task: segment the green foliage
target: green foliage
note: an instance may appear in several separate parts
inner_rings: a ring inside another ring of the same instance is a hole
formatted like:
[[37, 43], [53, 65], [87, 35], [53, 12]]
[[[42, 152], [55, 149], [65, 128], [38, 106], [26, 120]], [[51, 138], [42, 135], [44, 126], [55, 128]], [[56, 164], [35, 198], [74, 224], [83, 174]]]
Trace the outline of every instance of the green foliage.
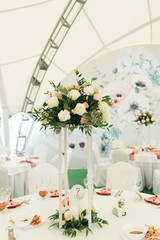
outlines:
[[[92, 233], [92, 231], [88, 226], [88, 219], [86, 218], [87, 214], [87, 209], [83, 210], [79, 216], [79, 219], [75, 219], [73, 215], [73, 218], [70, 220], [65, 220], [65, 211], [62, 215], [62, 221], [65, 221], [62, 223], [64, 223], [61, 228], [63, 229], [63, 235], [70, 237], [76, 237], [78, 231], [79, 232], [80, 232], [84, 230], [86, 231], [86, 236], [88, 236], [89, 232]], [[102, 228], [102, 224], [108, 224], [108, 222], [98, 217], [98, 213], [94, 211], [91, 211], [91, 221], [96, 224], [100, 227]], [[59, 212], [60, 211], [56, 210], [56, 213], [48, 217], [52, 221], [52, 223], [49, 228], [54, 227], [60, 228], [59, 227], [59, 221], [58, 223], [59, 217]]]

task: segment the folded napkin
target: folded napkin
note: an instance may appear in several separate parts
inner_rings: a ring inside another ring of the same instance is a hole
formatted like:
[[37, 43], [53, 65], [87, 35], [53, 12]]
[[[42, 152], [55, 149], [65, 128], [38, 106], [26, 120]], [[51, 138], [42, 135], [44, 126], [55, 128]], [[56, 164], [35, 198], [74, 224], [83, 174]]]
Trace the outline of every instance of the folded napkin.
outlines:
[[159, 200], [157, 196], [152, 197], [144, 198], [145, 201], [156, 205], [160, 205]]
[[21, 205], [22, 204], [24, 203], [22, 202], [17, 202], [12, 200], [10, 201], [9, 202], [9, 203], [7, 207], [8, 208], [14, 208]]
[[134, 152], [130, 153], [129, 154], [129, 160], [134, 161]]
[[24, 163], [25, 162], [30, 163], [31, 167], [32, 168], [36, 167], [36, 164], [34, 162], [27, 160], [24, 160], [20, 161], [20, 163]]
[[[58, 190], [53, 190], [55, 191], [51, 190], [48, 192], [53, 193], [49, 196], [52, 197], [59, 197], [59, 193]], [[63, 197], [65, 194], [62, 194]]]
[[96, 192], [97, 194], [102, 195], [111, 195], [110, 189], [111, 190], [110, 188], [102, 188], [101, 190]]

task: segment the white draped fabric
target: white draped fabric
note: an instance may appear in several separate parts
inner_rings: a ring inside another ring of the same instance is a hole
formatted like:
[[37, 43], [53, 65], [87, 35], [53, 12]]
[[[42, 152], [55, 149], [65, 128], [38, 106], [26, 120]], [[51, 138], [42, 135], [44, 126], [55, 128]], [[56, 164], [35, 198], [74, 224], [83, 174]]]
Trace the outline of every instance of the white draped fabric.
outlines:
[[149, 189], [151, 189], [153, 186], [153, 173], [155, 169], [160, 169], [160, 160], [157, 160], [156, 154], [147, 152], [145, 153], [141, 153], [135, 154], [135, 159], [134, 164], [135, 166], [140, 168], [141, 169], [143, 185]]

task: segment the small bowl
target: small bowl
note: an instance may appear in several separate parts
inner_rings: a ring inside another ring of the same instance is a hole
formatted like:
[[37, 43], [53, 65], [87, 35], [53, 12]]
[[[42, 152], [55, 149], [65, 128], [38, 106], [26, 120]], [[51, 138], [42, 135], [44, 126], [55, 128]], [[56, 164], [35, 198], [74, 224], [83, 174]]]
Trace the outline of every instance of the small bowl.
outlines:
[[21, 213], [17, 214], [14, 216], [12, 218], [14, 222], [15, 226], [20, 227], [25, 227], [29, 225], [33, 217], [33, 214], [25, 212], [26, 213]]
[[148, 230], [148, 227], [141, 223], [127, 223], [129, 224], [125, 224], [122, 229], [123, 229], [123, 232], [128, 239], [133, 240], [141, 240], [143, 239], [145, 235]]

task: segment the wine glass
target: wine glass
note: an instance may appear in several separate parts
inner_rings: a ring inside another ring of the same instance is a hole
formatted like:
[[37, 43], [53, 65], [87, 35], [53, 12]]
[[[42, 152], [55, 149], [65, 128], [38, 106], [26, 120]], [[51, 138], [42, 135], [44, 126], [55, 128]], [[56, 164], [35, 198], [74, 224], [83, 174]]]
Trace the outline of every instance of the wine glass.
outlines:
[[7, 186], [9, 187], [2, 187], [0, 190], [0, 195], [7, 203], [7, 205], [9, 201], [11, 196], [11, 187]]
[[5, 210], [9, 202], [11, 194], [11, 188], [9, 187], [3, 187], [1, 188], [0, 189], [0, 211], [1, 211]]
[[46, 178], [42, 178], [40, 182], [36, 184], [36, 187], [38, 191], [39, 196], [43, 198], [44, 199], [48, 194], [48, 192], [50, 184], [50, 178], [48, 177]]

